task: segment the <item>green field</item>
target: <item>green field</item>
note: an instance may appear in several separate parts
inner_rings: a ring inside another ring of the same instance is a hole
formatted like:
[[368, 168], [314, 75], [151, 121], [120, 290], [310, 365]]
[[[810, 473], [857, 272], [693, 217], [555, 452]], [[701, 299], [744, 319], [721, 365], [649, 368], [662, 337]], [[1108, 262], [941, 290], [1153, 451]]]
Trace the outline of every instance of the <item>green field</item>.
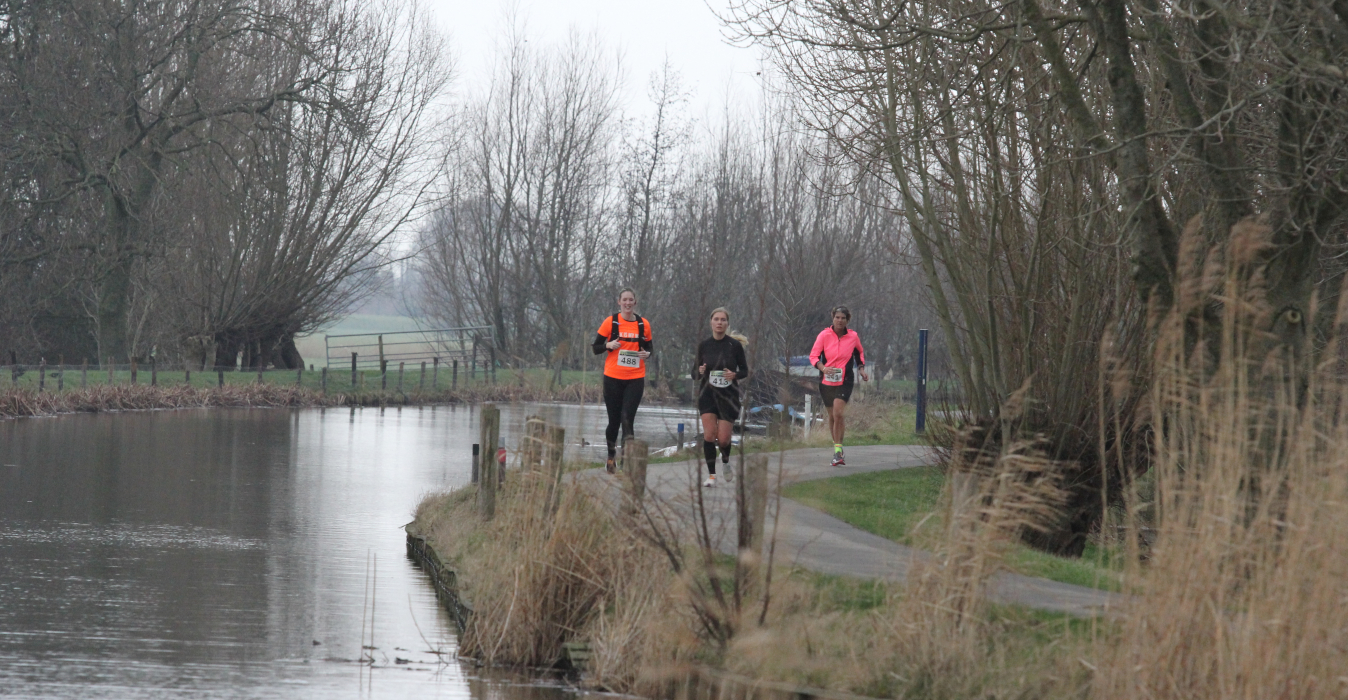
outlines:
[[369, 334], [390, 333], [412, 331], [434, 327], [431, 322], [403, 316], [364, 314], [352, 314], [317, 332], [296, 338], [296, 345], [306, 364], [312, 364], [317, 370], [326, 364], [324, 335]]

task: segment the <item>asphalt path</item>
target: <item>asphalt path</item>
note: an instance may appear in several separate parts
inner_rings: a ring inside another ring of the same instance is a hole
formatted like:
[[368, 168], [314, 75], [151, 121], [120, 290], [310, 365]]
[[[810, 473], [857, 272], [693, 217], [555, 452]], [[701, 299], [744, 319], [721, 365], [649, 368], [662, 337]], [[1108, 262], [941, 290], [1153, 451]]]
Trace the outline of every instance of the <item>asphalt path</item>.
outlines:
[[[775, 561], [822, 573], [905, 582], [915, 563], [929, 559], [933, 555], [864, 531], [816, 509], [783, 497], [776, 518], [770, 506], [766, 534], [776, 536]], [[722, 475], [716, 488], [701, 488], [703, 464], [690, 461], [649, 465], [647, 478], [648, 510], [665, 522], [690, 522], [696, 499], [702, 499], [711, 535], [720, 551], [735, 552], [735, 474]], [[871, 472], [910, 468], [933, 464], [934, 456], [928, 447], [885, 445], [846, 448], [847, 466], [830, 467], [831, 448], [792, 450], [769, 455], [769, 483], [773, 486]], [[1001, 571], [990, 579], [987, 593], [991, 601], [1083, 616], [1100, 615], [1124, 602], [1122, 596], [1104, 591]], [[621, 502], [627, 486], [622, 474], [608, 475], [600, 468], [576, 473], [574, 478], [591, 485], [616, 503]]]

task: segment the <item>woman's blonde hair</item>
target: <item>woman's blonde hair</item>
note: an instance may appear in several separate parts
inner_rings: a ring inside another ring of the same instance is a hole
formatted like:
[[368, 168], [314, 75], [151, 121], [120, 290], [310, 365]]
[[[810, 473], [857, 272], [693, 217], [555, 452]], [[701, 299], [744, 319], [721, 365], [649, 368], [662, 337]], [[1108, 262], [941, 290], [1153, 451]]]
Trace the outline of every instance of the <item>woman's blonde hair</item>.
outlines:
[[[750, 340], [738, 330], [729, 330], [726, 335], [741, 343], [746, 349]], [[728, 309], [724, 307], [718, 307], [711, 312], [710, 318], [714, 318], [717, 313], [724, 313], [728, 324], [730, 316]]]

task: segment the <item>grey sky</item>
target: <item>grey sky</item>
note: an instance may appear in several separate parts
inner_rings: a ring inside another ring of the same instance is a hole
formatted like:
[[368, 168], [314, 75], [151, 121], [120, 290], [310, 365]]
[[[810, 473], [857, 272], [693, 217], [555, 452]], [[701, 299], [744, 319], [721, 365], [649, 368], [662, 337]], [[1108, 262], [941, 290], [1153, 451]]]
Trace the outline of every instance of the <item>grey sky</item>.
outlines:
[[[595, 31], [605, 44], [623, 57], [625, 112], [643, 112], [648, 77], [662, 65], [667, 55], [693, 93], [692, 108], [697, 116], [720, 109], [729, 94], [734, 102], [755, 98], [760, 90], [754, 73], [759, 69], [758, 50], [734, 47], [724, 42], [722, 27], [706, 0], [521, 0], [422, 0], [442, 30], [449, 34], [451, 47], [459, 62], [455, 92], [479, 86], [489, 73], [489, 65], [495, 43], [502, 35], [512, 5], [525, 20], [528, 36], [548, 44], [560, 43], [572, 28], [586, 32]], [[709, 0], [713, 6], [721, 6], [726, 0]]]

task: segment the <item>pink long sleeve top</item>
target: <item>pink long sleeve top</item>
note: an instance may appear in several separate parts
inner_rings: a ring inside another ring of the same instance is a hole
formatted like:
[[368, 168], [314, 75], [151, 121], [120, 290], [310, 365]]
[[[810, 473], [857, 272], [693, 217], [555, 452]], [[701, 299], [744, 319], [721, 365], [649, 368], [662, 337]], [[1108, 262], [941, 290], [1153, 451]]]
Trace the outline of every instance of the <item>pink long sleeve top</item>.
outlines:
[[854, 359], [857, 367], [865, 367], [864, 349], [856, 331], [849, 328], [841, 338], [830, 326], [819, 333], [810, 354], [811, 365], [815, 366], [822, 360], [826, 368], [821, 377], [821, 383], [830, 386], [840, 386], [853, 383], [852, 366]]

